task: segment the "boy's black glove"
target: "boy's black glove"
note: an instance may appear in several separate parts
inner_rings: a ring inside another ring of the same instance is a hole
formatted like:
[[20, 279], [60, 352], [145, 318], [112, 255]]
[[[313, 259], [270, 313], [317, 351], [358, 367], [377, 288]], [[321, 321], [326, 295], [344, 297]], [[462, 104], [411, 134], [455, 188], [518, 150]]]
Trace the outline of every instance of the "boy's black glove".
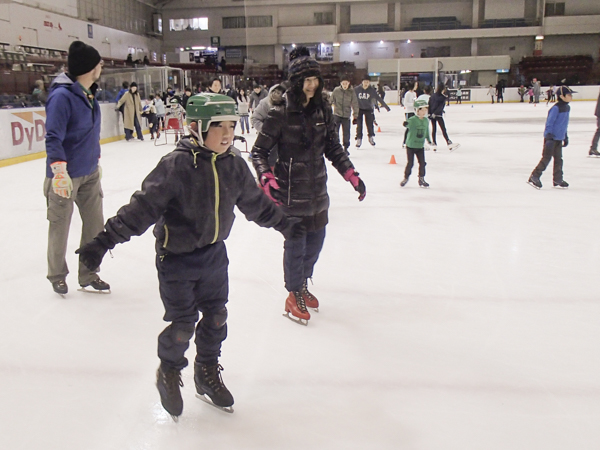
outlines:
[[103, 231], [97, 235], [94, 239], [75, 251], [75, 253], [79, 255], [80, 262], [84, 264], [89, 270], [96, 270], [100, 265], [104, 256], [108, 250], [114, 248], [115, 244], [109, 237], [107, 232]]
[[306, 234], [306, 227], [302, 223], [302, 218], [298, 217], [287, 217], [285, 226], [280, 231], [286, 240], [292, 240], [300, 238]]
[[408, 127], [408, 121], [404, 121], [403, 124], [404, 127]]
[[569, 140], [567, 135], [563, 141], [563, 147], [567, 147], [569, 144]]

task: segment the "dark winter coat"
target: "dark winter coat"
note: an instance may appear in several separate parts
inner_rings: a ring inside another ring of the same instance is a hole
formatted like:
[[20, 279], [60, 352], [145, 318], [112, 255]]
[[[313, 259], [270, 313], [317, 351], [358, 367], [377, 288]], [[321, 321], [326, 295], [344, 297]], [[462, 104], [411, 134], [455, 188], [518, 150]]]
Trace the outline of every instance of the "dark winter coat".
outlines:
[[[97, 100], [93, 99], [91, 103], [80, 84], [63, 73], [52, 82], [46, 106], [46, 136], [45, 140], [47, 157], [46, 167], [46, 176], [52, 179], [53, 175], [50, 165], [56, 161], [67, 161], [67, 170], [71, 178], [86, 176], [96, 171], [100, 154], [101, 111]], [[90, 89], [92, 93], [96, 93], [97, 85], [93, 84]]]
[[447, 101], [447, 97], [440, 93], [435, 93], [430, 96], [429, 102], [429, 109], [428, 113], [431, 118], [442, 117], [444, 110], [445, 105]]
[[340, 143], [333, 119], [331, 108], [324, 94], [321, 104], [312, 99], [305, 109], [290, 89], [285, 94], [285, 103], [282, 107], [271, 109], [255, 142], [252, 152], [253, 163], [259, 178], [265, 173], [271, 172], [268, 162], [269, 152], [278, 143], [279, 157], [274, 167], [274, 174], [280, 189], [273, 192], [274, 198], [283, 204], [282, 208], [286, 214], [304, 218], [303, 223], [309, 232], [323, 228], [328, 222], [329, 198], [327, 192], [327, 175], [324, 156], [328, 158], [341, 175], [353, 166]]
[[245, 161], [233, 154], [232, 147], [226, 153], [218, 154], [198, 145], [196, 140], [188, 136], [181, 139], [176, 149], [162, 158], [155, 169], [143, 181], [141, 190], [134, 193], [129, 204], [120, 208], [116, 215], [107, 221], [105, 228], [114, 243], [127, 242], [131, 237], [143, 234], [151, 224], [155, 224], [156, 250], [159, 255], [188, 253], [219, 241], [224, 241], [229, 235], [235, 217], [234, 205], [250, 220], [264, 227], [272, 227], [280, 231], [286, 226], [286, 216], [258, 187]]
[[569, 121], [570, 109], [570, 105], [564, 101], [559, 101], [549, 110], [544, 131], [544, 138], [548, 140], [563, 140], [567, 138], [567, 130]]

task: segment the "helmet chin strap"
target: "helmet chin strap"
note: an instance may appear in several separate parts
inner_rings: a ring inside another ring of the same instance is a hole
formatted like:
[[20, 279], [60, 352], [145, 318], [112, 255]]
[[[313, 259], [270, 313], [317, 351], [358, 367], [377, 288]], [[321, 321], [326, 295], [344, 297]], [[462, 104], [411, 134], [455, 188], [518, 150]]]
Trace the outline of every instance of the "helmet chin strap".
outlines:
[[204, 146], [204, 143], [201, 130], [202, 125], [202, 121], [200, 120], [194, 121], [197, 125], [197, 130], [199, 131], [194, 131], [190, 125], [187, 126], [189, 132], [197, 141], [200, 146]]

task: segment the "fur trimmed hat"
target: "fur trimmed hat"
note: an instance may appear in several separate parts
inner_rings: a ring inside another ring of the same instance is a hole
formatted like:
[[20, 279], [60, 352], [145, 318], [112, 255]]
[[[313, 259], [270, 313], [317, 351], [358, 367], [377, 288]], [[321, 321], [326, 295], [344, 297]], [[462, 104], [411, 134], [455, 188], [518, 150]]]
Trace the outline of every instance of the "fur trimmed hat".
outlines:
[[294, 49], [290, 54], [290, 63], [288, 69], [289, 80], [293, 86], [298, 82], [302, 82], [305, 78], [314, 77], [321, 77], [321, 73], [319, 63], [314, 59], [310, 57], [310, 51], [305, 47], [301, 46]]
[[81, 75], [83, 75], [91, 71], [100, 63], [102, 58], [99, 53], [95, 48], [80, 41], [75, 41], [70, 44], [68, 55], [68, 71], [71, 76], [75, 78]]

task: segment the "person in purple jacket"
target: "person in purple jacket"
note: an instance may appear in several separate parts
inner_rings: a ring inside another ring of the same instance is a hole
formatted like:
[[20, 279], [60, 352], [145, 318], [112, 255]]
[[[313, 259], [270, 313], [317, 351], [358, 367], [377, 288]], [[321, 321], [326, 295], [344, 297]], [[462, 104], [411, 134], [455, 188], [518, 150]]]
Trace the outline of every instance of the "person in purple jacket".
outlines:
[[[47, 216], [49, 223], [48, 246], [48, 279], [56, 293], [64, 295], [69, 291], [66, 282], [68, 271], [66, 260], [67, 243], [74, 203], [78, 207], [82, 222], [81, 246], [90, 241], [104, 228], [104, 223], [101, 184], [101, 170], [99, 165], [101, 116], [99, 104], [95, 97], [97, 86], [96, 81], [100, 78], [103, 62], [99, 53], [96, 49], [80, 41], [75, 41], [69, 46], [68, 59], [68, 72], [58, 76], [51, 85], [46, 107], [46, 178], [44, 182], [44, 194], [47, 200]], [[110, 286], [97, 276], [98, 269], [90, 270], [83, 263], [79, 263], [78, 282], [84, 291], [110, 293]]]

